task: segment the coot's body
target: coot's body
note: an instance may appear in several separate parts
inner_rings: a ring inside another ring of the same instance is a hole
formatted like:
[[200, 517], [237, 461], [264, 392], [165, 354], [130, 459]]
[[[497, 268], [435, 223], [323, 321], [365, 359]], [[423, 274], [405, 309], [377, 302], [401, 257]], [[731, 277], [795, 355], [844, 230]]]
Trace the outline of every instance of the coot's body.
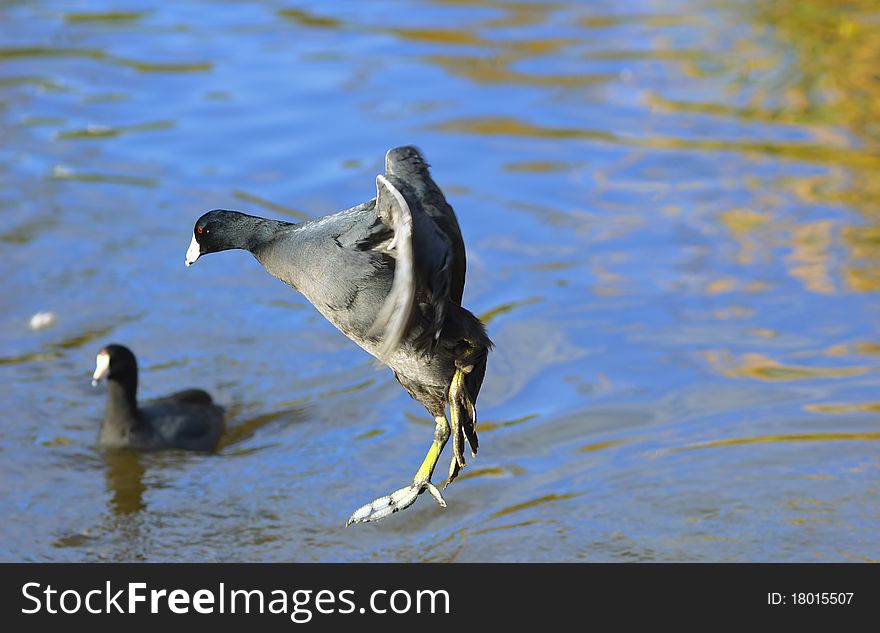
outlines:
[[93, 385], [106, 376], [108, 386], [107, 405], [99, 437], [99, 444], [108, 448], [130, 448], [141, 450], [181, 449], [185, 450], [208, 451], [216, 447], [224, 428], [223, 409], [215, 404], [208, 393], [199, 389], [186, 390], [138, 405], [137, 398], [138, 375], [136, 359], [131, 351], [124, 346], [112, 344], [104, 347], [98, 355]]
[[451, 433], [444, 409], [449, 404], [454, 450], [449, 473], [450, 483], [464, 464], [463, 445], [466, 437], [475, 455], [477, 448], [474, 405], [481, 386], [491, 343], [481, 322], [461, 305], [466, 267], [464, 246], [455, 214], [428, 173], [428, 168], [416, 148], [403, 147], [390, 150], [386, 157], [386, 175], [377, 177], [377, 197], [347, 210], [299, 225], [219, 209], [205, 214], [196, 223], [186, 261], [189, 266], [203, 254], [232, 249], [249, 250], [269, 273], [301, 292], [321, 314], [358, 345], [388, 365], [411, 396], [420, 401], [436, 419], [435, 440], [413, 483], [356, 511], [348, 522], [374, 521], [412, 504], [418, 494], [428, 489], [443, 506], [444, 502], [429, 480], [440, 453]]

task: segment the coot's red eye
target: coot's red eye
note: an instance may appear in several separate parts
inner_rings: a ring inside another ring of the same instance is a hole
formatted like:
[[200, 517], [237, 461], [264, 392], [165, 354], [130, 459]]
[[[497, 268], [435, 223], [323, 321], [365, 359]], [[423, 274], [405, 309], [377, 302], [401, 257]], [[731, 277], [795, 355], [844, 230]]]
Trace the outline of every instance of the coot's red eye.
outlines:
[[203, 230], [203, 228], [202, 226], [198, 226], [197, 228], [197, 232], [198, 234], [202, 234]]

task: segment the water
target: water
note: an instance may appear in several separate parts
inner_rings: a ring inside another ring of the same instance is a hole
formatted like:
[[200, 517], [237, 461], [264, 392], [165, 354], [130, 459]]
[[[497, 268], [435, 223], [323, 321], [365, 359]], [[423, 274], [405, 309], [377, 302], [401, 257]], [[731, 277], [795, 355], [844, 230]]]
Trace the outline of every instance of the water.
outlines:
[[[4, 267], [0, 332], [0, 560], [27, 561], [879, 561], [880, 318], [880, 80], [880, 6], [875, 2], [810, 0], [547, 3], [486, 0], [421, 2], [49, 1], [0, 4], [0, 240]], [[194, 221], [204, 210], [222, 206], [274, 217], [318, 216], [367, 200], [389, 146], [420, 145], [459, 216], [470, 258], [464, 304], [485, 319], [496, 345], [479, 403], [481, 452], [447, 493], [446, 511], [423, 496], [412, 509], [376, 525], [342, 527], [356, 506], [407, 483], [430, 443], [433, 422], [390, 376], [244, 252], [217, 254], [186, 270], [182, 263]], [[95, 448], [105, 393], [88, 385], [96, 352], [111, 340], [129, 345], [139, 355], [143, 398], [190, 386], [204, 387], [229, 408], [229, 432], [216, 455], [111, 453]], [[27, 322], [37, 311], [53, 311], [56, 323], [34, 332]]]

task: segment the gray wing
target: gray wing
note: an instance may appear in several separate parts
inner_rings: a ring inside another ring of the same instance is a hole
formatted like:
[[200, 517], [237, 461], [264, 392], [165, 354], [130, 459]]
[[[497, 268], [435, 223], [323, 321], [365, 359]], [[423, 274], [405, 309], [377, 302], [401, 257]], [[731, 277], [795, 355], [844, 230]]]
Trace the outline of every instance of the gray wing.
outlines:
[[424, 211], [444, 234], [451, 246], [450, 273], [450, 297], [457, 305], [461, 305], [466, 273], [466, 254], [462, 236], [455, 212], [436, 183], [432, 179], [428, 165], [417, 148], [409, 145], [390, 149], [386, 154], [385, 163], [386, 174], [395, 176], [407, 183], [420, 203]]
[[417, 302], [427, 301], [428, 305], [418, 305], [433, 313], [428, 329], [431, 350], [436, 345], [445, 317], [450, 292], [452, 251], [450, 240], [426, 212], [413, 189], [398, 176], [377, 176], [376, 218], [390, 231], [390, 239], [376, 247], [395, 259], [394, 278], [389, 292], [368, 335], [375, 336], [384, 333], [378, 357], [386, 362], [405, 338]]

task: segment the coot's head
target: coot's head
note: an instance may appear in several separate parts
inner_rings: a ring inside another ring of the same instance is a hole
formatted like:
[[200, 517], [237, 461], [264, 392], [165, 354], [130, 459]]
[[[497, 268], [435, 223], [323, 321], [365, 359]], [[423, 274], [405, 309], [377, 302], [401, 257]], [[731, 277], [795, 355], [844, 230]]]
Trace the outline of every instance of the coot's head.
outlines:
[[185, 262], [187, 267], [194, 263], [201, 255], [237, 248], [244, 248], [247, 243], [247, 236], [246, 219], [252, 217], [238, 212], [217, 209], [207, 212], [199, 218], [194, 227], [192, 240], [186, 253]]
[[96, 358], [96, 368], [93, 376], [92, 383], [95, 387], [102, 378], [128, 384], [129, 383], [137, 384], [137, 363], [134, 355], [127, 347], [116, 344], [111, 344], [102, 348]]
[[385, 162], [386, 174], [403, 177], [415, 175], [425, 177], [428, 173], [428, 166], [419, 150], [413, 146], [403, 146], [390, 149], [386, 154]]

